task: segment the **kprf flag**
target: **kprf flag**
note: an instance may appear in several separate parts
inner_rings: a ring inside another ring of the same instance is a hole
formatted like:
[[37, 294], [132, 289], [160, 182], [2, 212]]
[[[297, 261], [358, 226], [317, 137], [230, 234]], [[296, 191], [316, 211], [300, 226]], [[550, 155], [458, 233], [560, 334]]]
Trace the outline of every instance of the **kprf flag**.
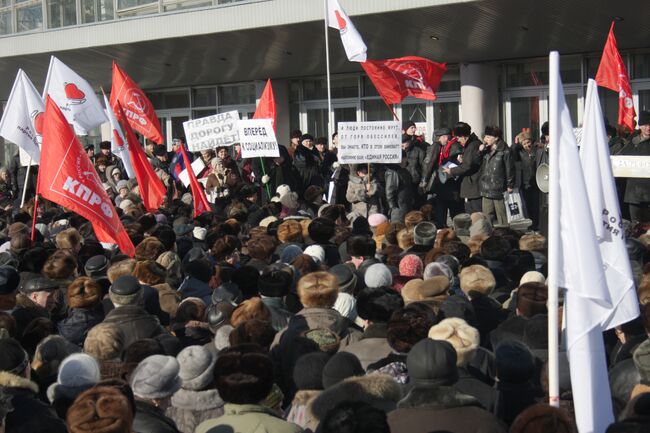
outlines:
[[587, 191], [593, 223], [604, 267], [608, 290], [614, 307], [611, 315], [603, 324], [604, 329], [609, 329], [632, 320], [639, 315], [638, 298], [636, 292], [627, 250], [617, 192], [611, 165], [609, 147], [596, 82], [590, 79], [588, 85], [582, 129], [583, 135], [580, 153], [585, 180], [589, 187]]
[[52, 98], [48, 96], [46, 100], [46, 106], [43, 131], [43, 141], [41, 151], [41, 161], [37, 185], [37, 194], [78, 214], [90, 221], [95, 229], [100, 241], [117, 244], [123, 253], [131, 257], [135, 256], [135, 249], [121, 222], [110, 199], [104, 190], [102, 183], [93, 165], [64, 115]]
[[[154, 212], [162, 205], [166, 193], [166, 189], [159, 177], [156, 174], [129, 123], [123, 120], [123, 126], [129, 146], [130, 160], [137, 180], [140, 193], [145, 209], [149, 212]], [[125, 119], [125, 114], [118, 100], [117, 109], [117, 116], [121, 119]]]
[[203, 213], [211, 210], [211, 208], [204, 191], [201, 187], [194, 172], [186, 150], [184, 146], [181, 146], [181, 153], [186, 167], [188, 167], [187, 171], [190, 181], [190, 185], [193, 199], [194, 209], [194, 217], [197, 217]]
[[618, 123], [627, 126], [631, 131], [635, 131], [635, 119], [636, 115], [633, 102], [630, 82], [628, 73], [617, 47], [617, 42], [614, 33], [614, 22], [612, 22], [596, 76], [596, 83], [600, 86], [611, 89], [619, 94], [619, 104]]
[[447, 68], [445, 63], [437, 63], [421, 57], [413, 56], [384, 60], [369, 60], [363, 63], [362, 66], [387, 105], [399, 103], [409, 95], [420, 99], [433, 100], [437, 99], [436, 92], [438, 87]]
[[366, 54], [367, 48], [361, 36], [353, 24], [349, 17], [341, 7], [338, 0], [327, 0], [327, 22], [328, 26], [339, 30], [342, 42], [349, 61], [361, 62], [365, 62], [367, 58]]
[[87, 135], [88, 131], [108, 121], [103, 107], [90, 84], [56, 57], [52, 56], [43, 93], [43, 99], [48, 95], [54, 100], [70, 124], [74, 126], [75, 132], [79, 135]]
[[113, 62], [112, 81], [112, 86], [110, 98], [111, 106], [116, 113], [118, 112], [117, 106], [118, 102], [121, 104], [122, 108], [126, 115], [126, 119], [131, 127], [147, 138], [158, 144], [164, 143], [159, 120], [155, 112], [153, 105], [140, 88], [115, 62]]
[[276, 105], [273, 91], [270, 79], [268, 79], [267, 83], [260, 99], [253, 117], [253, 119], [271, 119], [274, 131], [277, 131], [276, 124], [277, 115], [276, 110]]
[[135, 173], [131, 161], [129, 149], [129, 144], [124, 135], [122, 129], [108, 100], [105, 93], [103, 97], [106, 108], [105, 111], [111, 127], [111, 149], [112, 153], [118, 156], [122, 160], [124, 168], [129, 178], [135, 178]]
[[550, 55], [549, 105], [550, 147], [549, 243], [549, 269], [558, 270], [549, 273], [549, 288], [558, 287], [566, 289], [565, 300], [567, 351], [569, 355], [570, 371], [577, 425], [580, 433], [602, 433], [614, 421], [602, 333], [604, 323], [610, 317], [614, 307], [608, 290], [598, 243], [589, 204], [588, 196], [569, 111], [565, 101], [559, 70], [559, 55], [555, 51]]
[[0, 136], [14, 143], [28, 154], [37, 164], [40, 159], [40, 148], [44, 114], [44, 106], [42, 98], [24, 71], [19, 69], [2, 117], [0, 121]]

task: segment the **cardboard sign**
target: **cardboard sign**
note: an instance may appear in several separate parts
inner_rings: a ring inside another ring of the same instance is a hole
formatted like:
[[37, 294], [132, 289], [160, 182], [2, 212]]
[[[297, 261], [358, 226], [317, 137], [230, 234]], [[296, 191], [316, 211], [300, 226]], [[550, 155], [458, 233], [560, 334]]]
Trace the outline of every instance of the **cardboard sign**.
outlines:
[[267, 157], [279, 157], [279, 149], [271, 119], [251, 119], [249, 120], [243, 120], [239, 121], [238, 126], [240, 140], [242, 153], [242, 158]]
[[221, 146], [230, 146], [239, 141], [237, 126], [239, 119], [239, 114], [237, 110], [227, 112], [183, 122], [183, 126], [189, 151], [196, 152], [203, 150], [214, 149]]
[[376, 122], [342, 122], [338, 123], [339, 150], [337, 155], [340, 163], [345, 164], [374, 163], [400, 163], [402, 158], [401, 137], [401, 124], [397, 121], [378, 121]]
[[650, 178], [650, 157], [646, 156], [634, 156], [611, 156], [612, 168], [614, 177], [645, 178]]
[[[197, 177], [204, 170], [206, 166], [202, 159], [203, 158], [196, 158], [191, 164], [193, 172]], [[186, 168], [179, 173], [178, 177], [186, 188], [190, 185], [190, 180], [188, 172]]]

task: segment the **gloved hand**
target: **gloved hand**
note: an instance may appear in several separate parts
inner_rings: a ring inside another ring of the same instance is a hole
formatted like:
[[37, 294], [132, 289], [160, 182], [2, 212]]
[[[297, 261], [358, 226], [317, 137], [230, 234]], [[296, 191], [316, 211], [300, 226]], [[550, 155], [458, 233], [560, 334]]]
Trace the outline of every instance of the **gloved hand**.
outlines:
[[336, 161], [332, 164], [332, 168], [336, 170], [337, 169], [340, 167], [340, 163]]
[[270, 177], [267, 175], [263, 175], [261, 179], [261, 180], [263, 184], [267, 184], [270, 180]]

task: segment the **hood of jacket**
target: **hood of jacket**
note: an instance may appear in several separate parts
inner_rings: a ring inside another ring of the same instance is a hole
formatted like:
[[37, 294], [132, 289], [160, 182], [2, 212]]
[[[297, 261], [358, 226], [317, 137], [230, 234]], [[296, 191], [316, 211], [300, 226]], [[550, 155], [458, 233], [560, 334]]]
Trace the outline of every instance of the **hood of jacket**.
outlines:
[[11, 388], [25, 391], [30, 392], [35, 394], [39, 392], [38, 385], [34, 382], [26, 378], [4, 371], [0, 373], [0, 388]]
[[419, 384], [416, 382], [410, 391], [403, 400], [399, 401], [397, 405], [398, 409], [418, 409], [439, 410], [470, 406], [482, 407], [479, 401], [473, 397], [462, 393], [450, 386], [439, 386], [423, 384]]
[[331, 330], [341, 337], [348, 329], [348, 321], [335, 310], [326, 308], [304, 308], [295, 315], [293, 319], [304, 319], [309, 329], [315, 329], [322, 328]]
[[223, 406], [224, 403], [216, 389], [211, 389], [200, 391], [196, 391], [180, 389], [172, 396], [171, 401], [172, 406], [180, 409], [191, 410], [204, 410], [215, 409]]

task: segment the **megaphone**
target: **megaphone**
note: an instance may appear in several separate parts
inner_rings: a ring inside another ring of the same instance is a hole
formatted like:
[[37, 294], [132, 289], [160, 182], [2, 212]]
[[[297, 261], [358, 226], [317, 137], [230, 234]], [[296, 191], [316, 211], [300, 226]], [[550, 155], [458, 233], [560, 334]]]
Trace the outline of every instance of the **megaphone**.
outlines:
[[549, 165], [545, 163], [541, 163], [538, 167], [536, 171], [536, 182], [539, 189], [544, 193], [549, 193]]

